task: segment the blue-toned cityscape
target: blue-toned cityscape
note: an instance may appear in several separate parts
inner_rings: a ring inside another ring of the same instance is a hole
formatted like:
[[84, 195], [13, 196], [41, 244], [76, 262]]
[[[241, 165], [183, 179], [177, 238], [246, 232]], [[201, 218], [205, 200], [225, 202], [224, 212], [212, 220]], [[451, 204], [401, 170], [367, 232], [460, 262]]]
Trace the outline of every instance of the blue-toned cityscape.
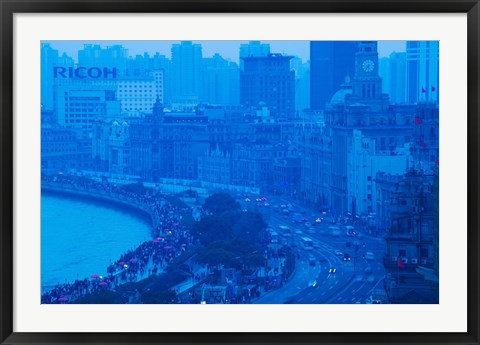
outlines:
[[42, 41], [41, 54], [41, 304], [439, 304], [439, 41]]

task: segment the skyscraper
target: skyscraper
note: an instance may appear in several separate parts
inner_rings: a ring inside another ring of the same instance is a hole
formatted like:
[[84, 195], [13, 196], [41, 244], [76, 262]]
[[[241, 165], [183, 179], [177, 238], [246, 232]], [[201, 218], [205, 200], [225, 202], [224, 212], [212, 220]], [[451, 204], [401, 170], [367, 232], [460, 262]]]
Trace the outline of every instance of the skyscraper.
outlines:
[[204, 72], [203, 83], [203, 95], [202, 100], [207, 103], [211, 104], [232, 105], [239, 105], [239, 89], [240, 77], [238, 65], [230, 61], [223, 59], [219, 54], [215, 54], [212, 58], [203, 58], [203, 68]]
[[270, 54], [266, 57], [249, 57], [243, 58], [244, 64], [244, 69], [241, 73], [240, 80], [240, 101], [242, 105], [249, 107], [257, 107], [261, 103], [268, 107], [272, 116], [283, 119], [292, 118], [295, 112], [295, 73], [290, 67], [290, 60], [293, 56], [284, 56], [281, 54]]
[[415, 103], [429, 101], [438, 102], [439, 82], [439, 41], [407, 41], [406, 64], [407, 62], [407, 81], [406, 90], [408, 103]]
[[200, 100], [201, 96], [202, 80], [202, 48], [200, 44], [194, 44], [190, 41], [183, 41], [179, 44], [173, 44], [171, 49], [172, 55], [172, 101], [181, 102], [185, 99], [189, 99], [190, 100], [194, 98]]
[[327, 102], [329, 102], [334, 93], [339, 90], [345, 79], [348, 76], [352, 77], [354, 74], [355, 62], [356, 42], [348, 41], [312, 41], [310, 44], [311, 83], [310, 92], [310, 105], [311, 109], [316, 110], [324, 109]]
[[43, 111], [49, 110], [53, 110], [55, 106], [55, 89], [56, 91], [54, 76], [54, 67], [73, 67], [74, 63], [73, 59], [64, 53], [60, 58], [58, 54], [58, 50], [53, 49], [48, 43], [42, 43], [41, 48], [41, 103]]
[[121, 45], [108, 46], [103, 48], [99, 45], [85, 44], [83, 49], [78, 51], [78, 67], [94, 67], [111, 69], [116, 68], [118, 76], [125, 76], [127, 68], [128, 50]]
[[300, 112], [306, 109], [310, 108], [310, 65], [309, 61], [303, 63], [301, 59], [296, 57], [291, 60], [291, 66], [295, 73], [295, 101], [296, 111]]
[[392, 52], [388, 58], [386, 57], [379, 59], [379, 74], [383, 80], [383, 91], [390, 96], [391, 103], [400, 104], [406, 103], [406, 52]]
[[243, 62], [242, 58], [247, 57], [257, 57], [268, 56], [270, 53], [270, 45], [268, 44], [263, 44], [259, 41], [251, 41], [247, 44], [241, 44], [240, 47], [239, 58], [240, 56], [240, 69], [243, 70]]

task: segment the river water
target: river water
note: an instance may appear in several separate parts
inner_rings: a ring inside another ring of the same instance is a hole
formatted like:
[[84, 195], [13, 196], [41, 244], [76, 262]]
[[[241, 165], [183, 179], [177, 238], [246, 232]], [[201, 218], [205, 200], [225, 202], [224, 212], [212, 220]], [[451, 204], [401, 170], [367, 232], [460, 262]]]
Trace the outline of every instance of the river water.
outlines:
[[55, 284], [69, 282], [78, 279], [90, 278], [91, 274], [105, 275], [107, 266], [118, 259], [120, 255], [130, 249], [135, 248], [144, 241], [150, 239], [150, 226], [147, 219], [123, 207], [119, 207], [102, 202], [42, 192], [41, 201], [41, 274], [42, 290], [51, 287]]

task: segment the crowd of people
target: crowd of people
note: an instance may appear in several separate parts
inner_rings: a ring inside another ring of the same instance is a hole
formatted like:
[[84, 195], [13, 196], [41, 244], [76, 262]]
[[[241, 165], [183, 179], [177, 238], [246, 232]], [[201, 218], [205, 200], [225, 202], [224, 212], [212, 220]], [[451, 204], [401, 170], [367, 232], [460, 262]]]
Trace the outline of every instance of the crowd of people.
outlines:
[[176, 206], [166, 200], [165, 196], [150, 189], [140, 194], [127, 189], [124, 185], [111, 184], [106, 181], [96, 181], [82, 177], [62, 175], [54, 175], [52, 176], [42, 176], [42, 182], [53, 184], [58, 187], [63, 187], [93, 194], [102, 194], [111, 199], [126, 201], [148, 212], [152, 219], [152, 240], [144, 242], [134, 250], [129, 250], [122, 254], [119, 259], [106, 268], [107, 273], [105, 276], [94, 274], [81, 280], [76, 280], [72, 283], [60, 284], [48, 291], [43, 293], [41, 300], [43, 304], [62, 303], [70, 303], [83, 296], [104, 290], [115, 291], [119, 285], [129, 282], [134, 282], [152, 275], [160, 274], [169, 263], [188, 249], [191, 242], [190, 232], [182, 222], [182, 215], [192, 211], [186, 206], [182, 207]]

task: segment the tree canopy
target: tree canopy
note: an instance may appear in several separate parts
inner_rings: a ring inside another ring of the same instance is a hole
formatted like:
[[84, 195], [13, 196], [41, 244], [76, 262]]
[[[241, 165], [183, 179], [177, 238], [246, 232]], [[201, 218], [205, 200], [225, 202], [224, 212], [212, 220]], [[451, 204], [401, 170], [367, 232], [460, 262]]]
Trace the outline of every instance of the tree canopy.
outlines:
[[265, 237], [265, 230], [267, 226], [263, 218], [260, 214], [251, 212], [241, 212], [237, 217], [233, 224], [233, 231], [234, 235], [237, 239], [254, 243], [263, 241]]
[[218, 193], [208, 197], [203, 205], [204, 215], [191, 229], [191, 234], [200, 241], [204, 248], [199, 249], [197, 260], [201, 263], [208, 264], [212, 266], [224, 265], [226, 267], [257, 267], [263, 265], [265, 260], [262, 251], [262, 244], [265, 238], [266, 224], [261, 214], [241, 211], [240, 205], [230, 195], [223, 193]]
[[232, 197], [226, 193], [217, 193], [213, 194], [206, 198], [203, 206], [203, 210], [208, 214], [215, 215], [220, 215], [224, 214], [228, 212], [234, 212], [240, 210], [240, 204]]
[[199, 252], [197, 259], [199, 263], [207, 264], [213, 266], [223, 265], [226, 267], [242, 268], [243, 267], [255, 267], [262, 266], [265, 261], [265, 257], [262, 255], [261, 248], [257, 243], [252, 243], [244, 241], [234, 240], [228, 241], [220, 241], [212, 243], [208, 246]]
[[233, 236], [232, 228], [230, 223], [222, 217], [216, 216], [208, 216], [203, 218], [193, 226], [191, 230], [191, 234], [200, 240], [203, 245], [208, 245], [214, 242], [224, 240], [230, 240]]

